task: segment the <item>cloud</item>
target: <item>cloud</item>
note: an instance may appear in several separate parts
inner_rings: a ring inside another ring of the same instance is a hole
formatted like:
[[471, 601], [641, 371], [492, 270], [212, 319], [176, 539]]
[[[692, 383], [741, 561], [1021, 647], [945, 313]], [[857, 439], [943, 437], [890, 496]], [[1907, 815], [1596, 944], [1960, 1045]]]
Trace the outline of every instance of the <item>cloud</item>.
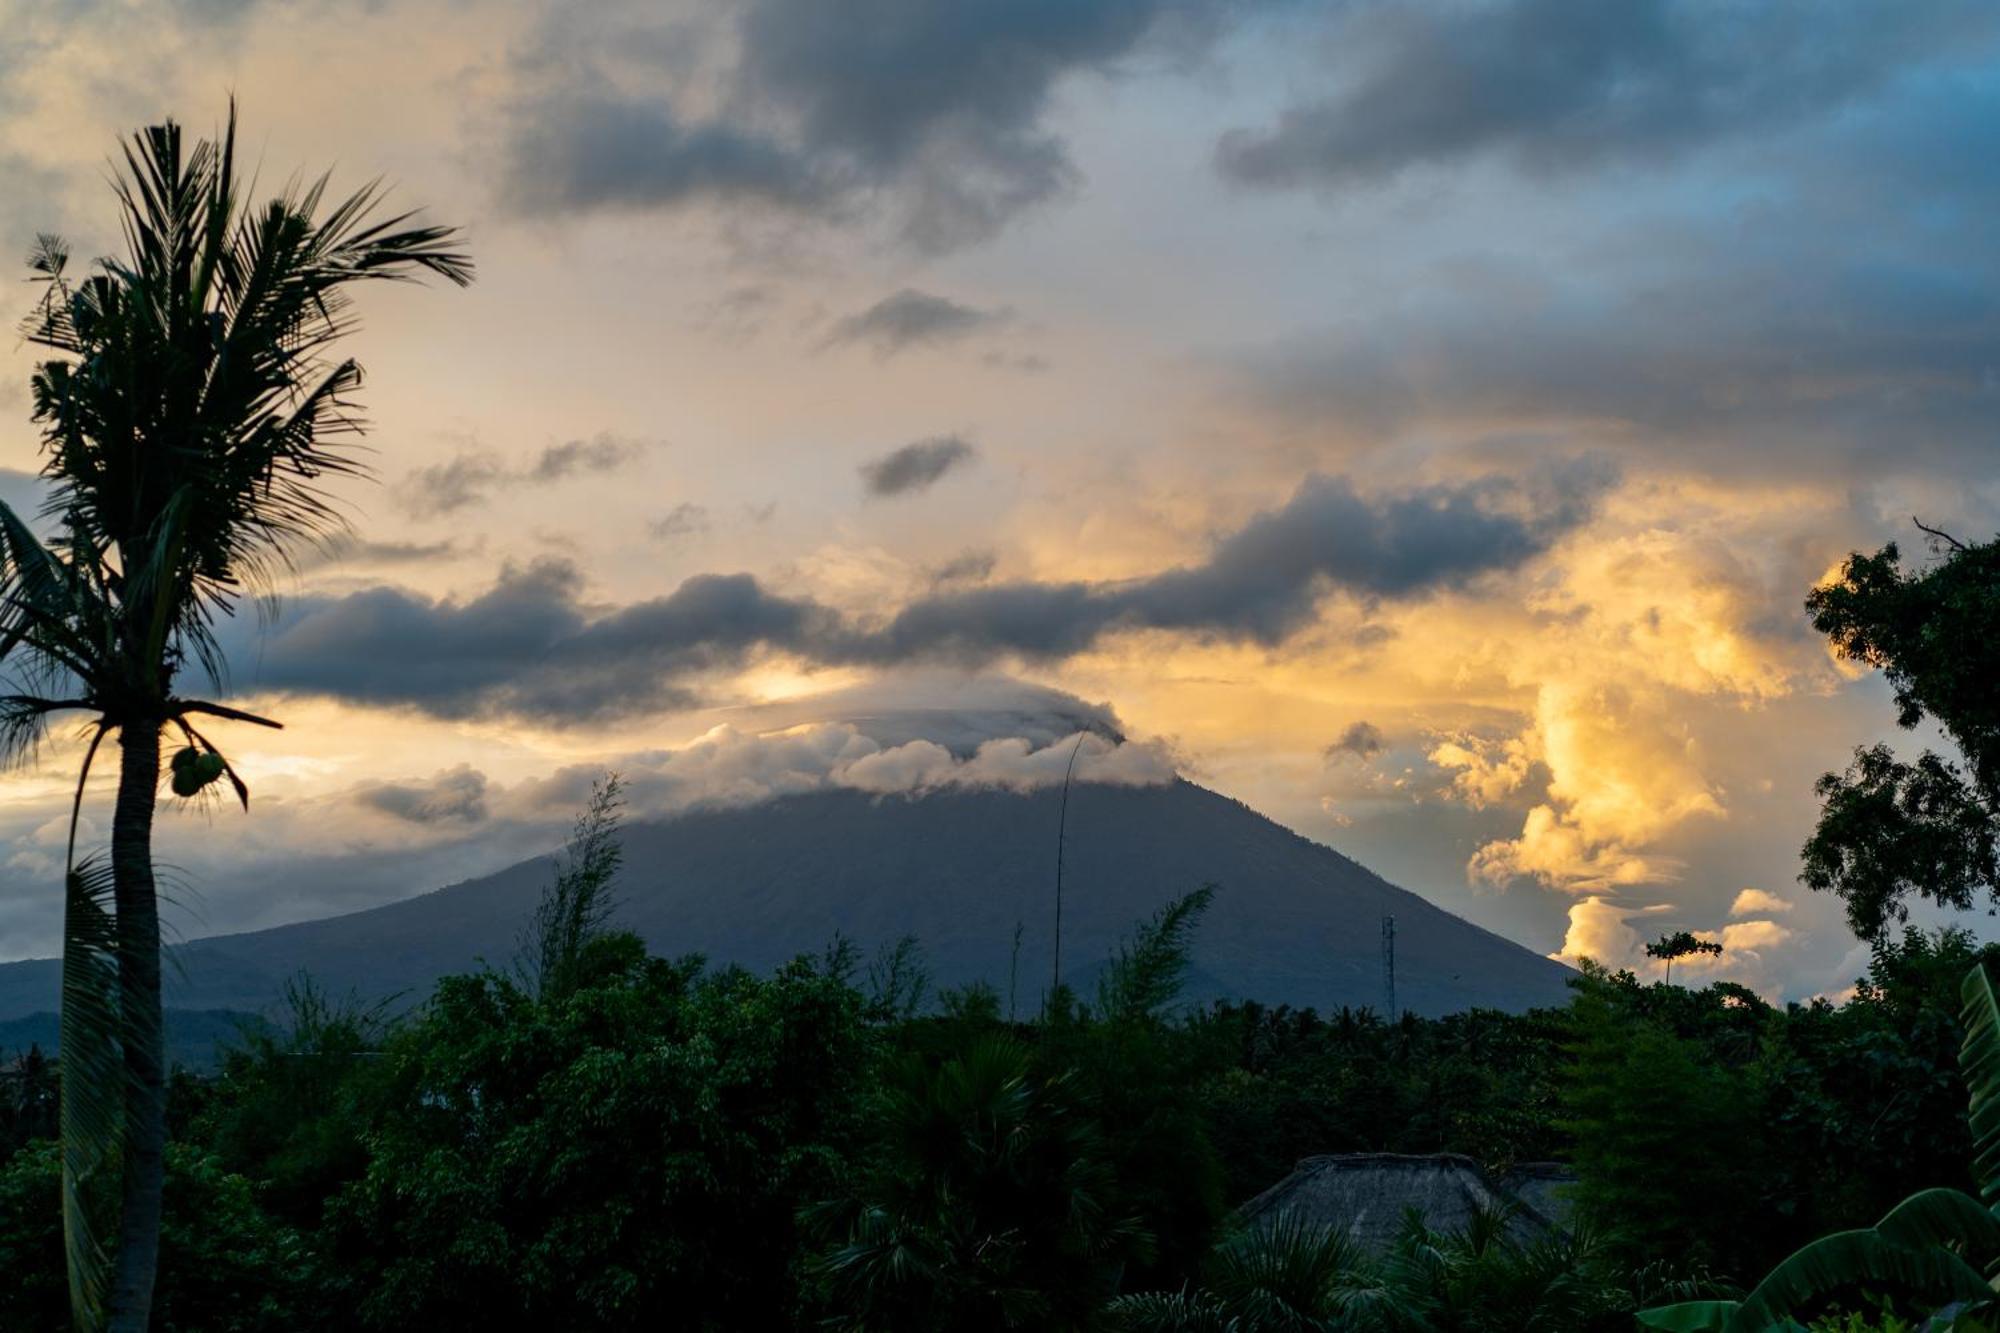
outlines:
[[0, 467], [0, 502], [4, 502], [19, 517], [33, 526], [40, 527], [37, 517], [48, 496], [48, 485], [38, 474]]
[[1443, 166], [1489, 155], [1541, 176], [1615, 164], [1650, 164], [1716, 141], [1762, 135], [1836, 110], [1881, 90], [1916, 64], [1958, 54], [1991, 36], [1997, 15], [1979, 0], [1919, 0], [1899, 5], [1830, 7], [1811, 0], [1779, 0], [1747, 7], [1692, 0], [1641, 0], [1609, 6], [1592, 0], [1495, 0], [1474, 4], [1386, 4], [1379, 0], [1345, 7], [1329, 44], [1331, 93], [1289, 106], [1268, 129], [1231, 131], [1220, 140], [1216, 159], [1226, 177], [1251, 186], [1349, 185], [1383, 180], [1415, 166]]
[[687, 124], [667, 99], [565, 90], [523, 100], [511, 108], [502, 193], [507, 205], [527, 215], [556, 216], [601, 209], [667, 208], [698, 199], [763, 203], [784, 209], [809, 212], [832, 203], [841, 188], [829, 170], [795, 147], [758, 133], [718, 123]]
[[984, 550], [968, 550], [928, 568], [926, 573], [931, 585], [938, 586], [959, 583], [982, 583], [991, 576], [998, 562], [995, 552]]
[[979, 308], [906, 287], [863, 310], [837, 320], [824, 342], [828, 346], [865, 342], [885, 357], [913, 346], [934, 345], [957, 340], [1007, 323], [1013, 317], [1007, 310]]
[[1808, 678], [1816, 652], [1795, 621], [1768, 622], [1767, 611], [1783, 594], [1765, 586], [1732, 555], [1753, 549], [1719, 519], [1714, 527], [1644, 527], [1660, 496], [1626, 497], [1593, 531], [1568, 544], [1528, 602], [1530, 624], [1502, 652], [1507, 678], [1532, 693], [1532, 709], [1518, 733], [1498, 739], [1451, 737], [1432, 751], [1431, 760], [1452, 774], [1453, 795], [1475, 807], [1515, 803], [1523, 812], [1518, 834], [1482, 845], [1467, 868], [1473, 879], [1502, 884], [1522, 878], [1581, 894], [1676, 880], [1683, 869], [1678, 859], [1655, 850], [1660, 841], [1693, 822], [1727, 819], [1724, 788], [1709, 774], [1701, 744], [1689, 729], [1690, 701], [1706, 697], [1748, 706], [1782, 698]]
[[[184, 871], [189, 894], [168, 904], [171, 927], [184, 937], [236, 931], [354, 911], [496, 870], [557, 847], [594, 777], [611, 768], [625, 775], [633, 818], [668, 817], [693, 808], [749, 805], [791, 793], [846, 789], [894, 800], [938, 790], [979, 788], [1042, 789], [1057, 782], [1080, 733], [1089, 732], [1077, 759], [1079, 781], [1149, 785], [1173, 780], [1177, 759], [1168, 745], [1127, 738], [1108, 709], [1054, 689], [1000, 677], [918, 674], [762, 708], [673, 749], [637, 747], [625, 732], [581, 762], [569, 745], [540, 758], [510, 737], [488, 760], [434, 772], [392, 769], [357, 783], [326, 779], [351, 760], [353, 740], [334, 742], [341, 767], [301, 766], [281, 775], [272, 755], [243, 755], [257, 793], [255, 817], [231, 821], [229, 836], [218, 840], [210, 819], [163, 816], [158, 832], [162, 859]], [[15, 803], [0, 812], [6, 867], [20, 878], [59, 880], [68, 815], [47, 816], [60, 802], [61, 783], [51, 782], [48, 802]], [[58, 948], [60, 911], [54, 900], [47, 910], [0, 903], [0, 944], [15, 957]], [[422, 756], [444, 738], [408, 737], [404, 753]], [[99, 845], [105, 830], [85, 815], [84, 845]]]
[[615, 8], [591, 25], [552, 21], [522, 50], [516, 66], [526, 85], [504, 110], [502, 199], [522, 214], [559, 216], [599, 209], [668, 209], [700, 202], [754, 204], [795, 216], [841, 220], [884, 206], [907, 244], [934, 253], [987, 238], [1024, 211], [1060, 195], [1077, 176], [1063, 140], [1043, 123], [1057, 83], [1077, 73], [1109, 71], [1170, 29], [1187, 45], [1211, 29], [1194, 18], [1212, 7], [1197, 0], [1075, 0], [1055, 5], [976, 0], [940, 6], [876, 0], [829, 5], [813, 0], [739, 0], [700, 25], [650, 18], [644, 10]]
[[710, 515], [706, 507], [692, 502], [684, 502], [677, 505], [665, 515], [648, 523], [648, 533], [656, 539], [667, 540], [683, 536], [696, 535], [707, 531], [710, 524]]
[[860, 469], [866, 491], [874, 497], [892, 497], [920, 492], [928, 489], [950, 472], [970, 465], [977, 457], [976, 447], [956, 435], [935, 437], [907, 444], [863, 465]]
[[1731, 922], [1722, 928], [1720, 941], [1726, 952], [1742, 953], [1759, 951], [1775, 947], [1792, 939], [1794, 932], [1782, 924], [1766, 919]]
[[340, 597], [309, 596], [293, 599], [258, 648], [244, 642], [234, 658], [255, 664], [237, 683], [243, 687], [330, 695], [385, 706], [408, 706], [444, 718], [508, 714], [557, 724], [687, 706], [695, 701], [694, 682], [702, 676], [739, 665], [760, 646], [802, 651], [831, 636], [832, 613], [816, 604], [769, 594], [749, 575], [697, 576], [672, 593], [591, 619], [581, 604], [582, 576], [569, 562], [545, 558], [527, 566], [507, 566], [491, 589], [469, 600], [435, 599], [392, 587], [369, 588]]
[[822, 722], [848, 723], [887, 749], [920, 740], [937, 744], [958, 758], [970, 757], [989, 741], [1020, 739], [1035, 749], [1046, 748], [1084, 731], [1118, 743], [1127, 739], [1126, 728], [1109, 704], [1091, 703], [1065, 691], [1000, 675], [905, 668], [897, 673], [823, 693], [764, 704], [747, 711], [759, 731], [773, 733]]
[[432, 542], [390, 541], [367, 541], [347, 539], [338, 541], [326, 548], [317, 548], [301, 553], [294, 561], [296, 571], [303, 572], [339, 565], [401, 566], [440, 563], [458, 559], [468, 554], [468, 549], [449, 539]]
[[1367, 761], [1386, 749], [1386, 739], [1381, 729], [1373, 724], [1364, 720], [1351, 723], [1323, 752], [1329, 761], [1351, 758]]
[[581, 572], [559, 559], [506, 568], [492, 589], [470, 600], [434, 599], [388, 587], [293, 600], [258, 649], [243, 638], [234, 660], [256, 662], [241, 687], [321, 693], [452, 717], [505, 714], [564, 724], [689, 706], [700, 699], [702, 683], [769, 652], [818, 666], [984, 665], [1005, 659], [1054, 660], [1081, 653], [1112, 632], [1149, 629], [1274, 646], [1314, 621], [1321, 598], [1339, 589], [1365, 599], [1418, 597], [1522, 565], [1584, 520], [1606, 480], [1600, 469], [1561, 469], [1531, 481], [1501, 477], [1366, 498], [1343, 479], [1310, 476], [1283, 506], [1259, 515], [1218, 542], [1206, 560], [1134, 580], [1106, 583], [1017, 583], [934, 589], [884, 619], [849, 616], [811, 598], [774, 593], [749, 574], [693, 576], [671, 594], [592, 616], [581, 601]]
[[1796, 905], [1791, 901], [1769, 892], [1754, 888], [1745, 888], [1737, 894], [1729, 909], [1729, 916], [1738, 918], [1761, 914], [1786, 914], [1792, 912]]
[[694, 311], [690, 326], [727, 343], [742, 343], [761, 332], [768, 317], [779, 304], [779, 295], [764, 284], [746, 284], [731, 288], [715, 299], [701, 305]]
[[1363, 497], [1344, 478], [1309, 476], [1282, 507], [1259, 514], [1218, 542], [1203, 562], [1120, 583], [1011, 583], [940, 593], [911, 603], [860, 646], [859, 657], [890, 661], [924, 654], [979, 662], [1005, 653], [1048, 660], [1077, 654], [1115, 630], [1150, 629], [1275, 645], [1313, 621], [1323, 596], [1337, 588], [1363, 598], [1407, 598], [1457, 586], [1533, 559], [1585, 518], [1608, 478], [1601, 469], [1586, 465], [1555, 470], [1531, 481], [1501, 478], [1419, 488], [1385, 497]]
[[485, 501], [489, 495], [508, 475], [497, 457], [484, 453], [466, 453], [440, 464], [424, 467], [409, 474], [398, 489], [399, 502], [415, 517], [428, 517], [448, 514]]
[[[852, 723], [814, 723], [775, 733], [745, 733], [725, 723], [679, 749], [615, 760], [635, 813], [669, 814], [696, 807], [737, 806], [824, 789], [852, 789], [883, 796], [918, 796], [946, 789], [1001, 789], [1027, 792], [1061, 785], [1075, 750], [1077, 781], [1142, 787], [1170, 782], [1177, 775], [1171, 750], [1159, 743], [1111, 739], [1092, 732], [1062, 736], [1040, 746], [1023, 737], [989, 738], [967, 756], [923, 737], [885, 746]], [[573, 768], [510, 790], [503, 805], [526, 815], [572, 807], [600, 767]]]
[[424, 467], [407, 475], [397, 489], [400, 504], [414, 517], [435, 517], [484, 503], [500, 490], [619, 471], [644, 454], [645, 444], [605, 433], [586, 439], [576, 439], [545, 447], [526, 466], [511, 468], [496, 455], [482, 451], [466, 452], [444, 463]]
[[1630, 964], [1643, 957], [1644, 935], [1630, 923], [1636, 918], [1670, 912], [1672, 907], [1663, 903], [1641, 908], [1628, 906], [1607, 896], [1591, 895], [1572, 903], [1568, 910], [1568, 921], [1563, 944], [1551, 957], [1574, 964], [1589, 959], [1613, 967]]
[[1456, 797], [1477, 810], [1502, 803], [1527, 785], [1536, 768], [1537, 756], [1531, 745], [1532, 737], [1515, 736], [1495, 739], [1459, 732], [1436, 743], [1427, 756], [1431, 762], [1450, 774], [1450, 789]]
[[488, 781], [484, 774], [463, 764], [422, 781], [369, 783], [355, 789], [351, 796], [358, 805], [413, 824], [478, 824], [488, 819]]
[[545, 447], [526, 471], [523, 480], [529, 482], [548, 482], [580, 475], [608, 473], [619, 469], [643, 454], [644, 446], [640, 442], [601, 433], [589, 439], [576, 439]]
[[[1391, 278], [1398, 295], [1348, 322], [1290, 332], [1222, 359], [1242, 398], [1270, 428], [1302, 434], [1336, 454], [1417, 445], [1427, 454], [1456, 445], [1521, 455], [1567, 446], [1610, 451], [1674, 472], [1793, 479], [1804, 469], [1865, 484], [1890, 476], [1983, 475], [1996, 413], [1995, 365], [2000, 363], [2000, 266], [1975, 219], [1990, 215], [2000, 189], [1986, 132], [1966, 128], [1975, 101], [1988, 127], [2000, 111], [1991, 92], [1937, 105], [1911, 94], [1854, 122], [1833, 121], [1728, 172], [1688, 182], [1639, 181], [1614, 200], [1607, 186], [1561, 195], [1571, 212], [1618, 219], [1559, 249], [1530, 242], [1516, 259], [1435, 253]], [[1531, 232], [1540, 206], [1503, 193], [1495, 207]], [[1928, 201], [1920, 216], [1905, 205], [1914, 196]]]

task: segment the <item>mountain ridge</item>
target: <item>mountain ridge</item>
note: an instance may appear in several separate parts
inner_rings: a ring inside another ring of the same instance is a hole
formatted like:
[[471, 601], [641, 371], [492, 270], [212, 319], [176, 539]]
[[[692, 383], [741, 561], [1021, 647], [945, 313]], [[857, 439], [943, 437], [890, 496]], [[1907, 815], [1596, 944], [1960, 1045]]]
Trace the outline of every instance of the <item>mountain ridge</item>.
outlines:
[[[1050, 979], [1058, 789], [947, 790], [914, 797], [825, 790], [627, 824], [618, 919], [658, 952], [765, 970], [846, 937], [868, 953], [914, 935], [937, 986], [987, 981], [1019, 1012], [1033, 1012]], [[1072, 791], [1065, 848], [1064, 982], [1085, 990], [1111, 950], [1159, 906], [1207, 882], [1218, 886], [1216, 900], [1194, 938], [1187, 999], [1244, 998], [1323, 1009], [1383, 1006], [1380, 918], [1396, 917], [1398, 1007], [1428, 1014], [1473, 1007], [1520, 1009], [1563, 1001], [1570, 969], [1462, 919], [1234, 799], [1179, 779], [1157, 787], [1080, 783]], [[286, 977], [304, 968], [335, 993], [422, 996], [439, 976], [485, 964], [507, 967], [552, 864], [546, 855], [400, 901], [321, 920], [194, 940], [176, 947], [181, 976], [168, 981], [167, 1003], [181, 1009], [267, 1010]], [[52, 959], [0, 965], [0, 1021], [52, 1008], [56, 976]]]

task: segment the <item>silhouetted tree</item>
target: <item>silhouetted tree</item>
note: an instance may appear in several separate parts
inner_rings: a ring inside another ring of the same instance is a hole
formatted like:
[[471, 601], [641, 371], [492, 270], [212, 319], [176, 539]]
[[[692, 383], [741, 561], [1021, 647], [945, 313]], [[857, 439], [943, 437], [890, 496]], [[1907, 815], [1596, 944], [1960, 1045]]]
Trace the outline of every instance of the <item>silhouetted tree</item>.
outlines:
[[583, 984], [582, 968], [590, 943], [604, 935], [617, 902], [611, 891], [624, 857], [619, 832], [624, 804], [619, 775], [610, 772], [594, 783], [586, 808], [576, 819], [569, 842], [557, 860], [553, 880], [540, 899], [523, 942], [524, 966], [539, 998], [556, 1001]]
[[1908, 730], [1929, 718], [1959, 750], [1958, 762], [1927, 749], [1915, 762], [1904, 762], [1886, 745], [1859, 748], [1845, 773], [1823, 775], [1816, 788], [1822, 803], [1821, 819], [1804, 849], [1803, 882], [1843, 897], [1852, 929], [1865, 940], [1879, 939], [1890, 922], [1907, 920], [1907, 900], [1912, 893], [1953, 908], [1971, 908], [1982, 894], [2000, 901], [2000, 687], [2000, 541], [1969, 545], [1927, 529], [1940, 559], [1922, 572], [1906, 572], [1894, 543], [1871, 555], [1851, 554], [1837, 580], [1813, 590], [1806, 603], [1814, 624], [1842, 658], [1881, 669], [1893, 688], [1898, 724]]
[[[247, 594], [266, 593], [295, 550], [341, 529], [341, 517], [321, 488], [325, 479], [363, 470], [343, 441], [363, 431], [352, 397], [363, 381], [358, 363], [329, 353], [356, 324], [344, 289], [358, 281], [435, 275], [464, 284], [472, 272], [449, 227], [407, 225], [408, 215], [373, 221], [377, 186], [330, 204], [324, 178], [249, 208], [239, 196], [234, 108], [221, 138], [187, 145], [172, 121], [140, 132], [127, 147], [116, 183], [126, 252], [72, 281], [66, 243], [44, 235], [30, 262], [44, 294], [23, 333], [52, 354], [32, 375], [33, 419], [41, 426], [51, 541], [0, 504], [0, 648], [15, 692], [0, 696], [0, 747], [17, 756], [35, 747], [51, 714], [78, 709], [91, 717], [76, 802], [101, 741], [117, 732], [121, 765], [108, 859], [74, 860], [75, 812], [66, 895], [61, 1056], [67, 1258], [78, 1327], [145, 1330], [155, 1280], [162, 1199], [165, 1081], [161, 1022], [159, 928], [151, 845], [163, 732], [185, 740], [171, 765], [173, 792], [187, 798], [226, 775], [247, 805], [247, 789], [195, 719], [277, 723], [177, 693], [183, 670], [195, 666], [220, 683], [226, 667], [215, 627]], [[121, 1182], [115, 1236], [91, 1205], [114, 1172]]]
[[1665, 960], [1665, 981], [1671, 985], [1671, 970], [1674, 959], [1699, 955], [1720, 956], [1724, 947], [1718, 942], [1701, 939], [1689, 931], [1683, 930], [1666, 936], [1645, 946], [1645, 953], [1649, 957]]

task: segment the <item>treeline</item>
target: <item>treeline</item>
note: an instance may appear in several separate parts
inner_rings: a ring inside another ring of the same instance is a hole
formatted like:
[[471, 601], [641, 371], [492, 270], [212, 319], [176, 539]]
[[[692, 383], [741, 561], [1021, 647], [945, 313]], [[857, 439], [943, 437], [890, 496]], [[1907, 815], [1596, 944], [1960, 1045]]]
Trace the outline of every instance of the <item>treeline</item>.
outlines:
[[[1733, 984], [1686, 990], [1589, 970], [1567, 1009], [1428, 1018], [1231, 1005], [1184, 1013], [1173, 996], [1207, 892], [1182, 899], [1137, 930], [1088, 997], [1061, 992], [1033, 1022], [1009, 1022], [991, 990], [928, 991], [913, 946], [865, 962], [844, 943], [766, 976], [657, 957], [603, 922], [616, 843], [576, 843], [517, 967], [451, 978], [400, 1019], [296, 984], [287, 1023], [247, 1034], [214, 1075], [175, 1077], [158, 1328], [178, 1330], [808, 1328], [885, 1330], [1264, 1328], [1500, 1329], [1625, 1328], [1638, 1305], [1735, 1289], [1813, 1235], [1870, 1222], [1917, 1185], [1970, 1186], [1956, 984], [1980, 953], [1963, 933], [1912, 934], [1879, 949], [1867, 979], [1847, 1002], [1774, 1007]], [[1360, 1255], [1311, 1235], [1238, 1236], [1229, 1211], [1309, 1154], [1367, 1150], [1464, 1152], [1491, 1166], [1559, 1159], [1579, 1172], [1577, 1225], [1542, 1245], [1413, 1231], [1390, 1256]], [[67, 1324], [50, 1065], [18, 1065], [0, 1112], [0, 1328], [57, 1329]], [[1242, 1313], [1281, 1306], [1318, 1322], [1262, 1323]]]

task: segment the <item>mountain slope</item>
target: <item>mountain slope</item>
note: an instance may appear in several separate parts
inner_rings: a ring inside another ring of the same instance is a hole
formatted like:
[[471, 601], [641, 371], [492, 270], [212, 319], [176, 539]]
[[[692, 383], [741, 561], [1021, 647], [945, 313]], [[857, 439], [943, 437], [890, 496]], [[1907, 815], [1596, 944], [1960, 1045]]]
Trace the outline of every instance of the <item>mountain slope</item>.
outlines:
[[[661, 954], [697, 953], [763, 971], [844, 934], [868, 955], [906, 934], [917, 936], [937, 985], [987, 979], [1007, 1002], [1012, 974], [1018, 1011], [1032, 1013], [1050, 977], [1057, 792], [948, 791], [913, 800], [841, 790], [627, 826], [620, 918]], [[1065, 858], [1064, 979], [1085, 991], [1115, 944], [1167, 900], [1209, 881], [1219, 890], [1196, 939], [1187, 998], [1245, 997], [1322, 1008], [1383, 1005], [1380, 918], [1394, 915], [1399, 1005], [1427, 1015], [1476, 1006], [1516, 1009], [1563, 1001], [1568, 969], [1446, 912], [1227, 798], [1184, 781], [1157, 787], [1077, 786], [1071, 797]], [[545, 858], [368, 912], [182, 945], [182, 978], [169, 981], [169, 1003], [182, 1009], [265, 1009], [287, 975], [304, 967], [334, 991], [421, 996], [437, 977], [486, 961], [505, 967], [551, 867]], [[54, 1007], [53, 962], [0, 965], [0, 1019]]]

